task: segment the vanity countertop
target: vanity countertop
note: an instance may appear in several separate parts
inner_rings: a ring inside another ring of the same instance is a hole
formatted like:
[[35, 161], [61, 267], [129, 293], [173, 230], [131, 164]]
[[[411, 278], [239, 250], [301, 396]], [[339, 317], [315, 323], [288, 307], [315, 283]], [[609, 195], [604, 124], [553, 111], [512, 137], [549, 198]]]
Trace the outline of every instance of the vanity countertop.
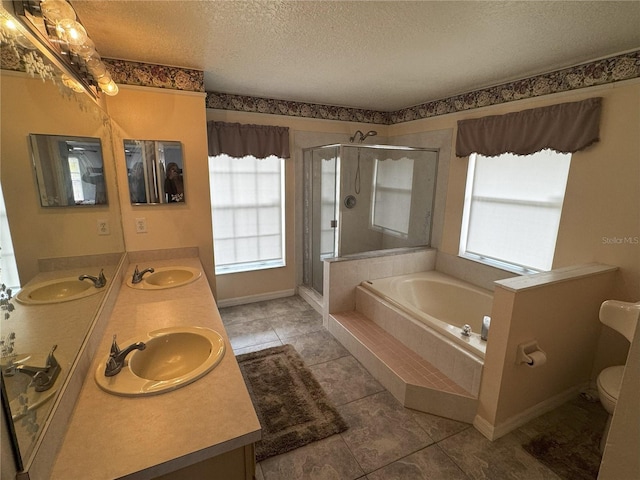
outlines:
[[[64, 439], [52, 471], [51, 479], [110, 479], [122, 477], [141, 479], [149, 479], [253, 443], [260, 439], [260, 426], [204, 273], [197, 281], [181, 287], [162, 290], [141, 291], [130, 288], [123, 282], [110, 319], [79, 396]], [[94, 380], [95, 369], [108, 354], [113, 335], [124, 342], [149, 331], [177, 325], [208, 327], [220, 333], [225, 340], [226, 352], [220, 364], [198, 381], [173, 391], [159, 395], [133, 398], [112, 395], [101, 390]], [[152, 261], [140, 268], [179, 265], [202, 269], [197, 257], [173, 260]], [[135, 265], [129, 264], [125, 278], [130, 278]]]

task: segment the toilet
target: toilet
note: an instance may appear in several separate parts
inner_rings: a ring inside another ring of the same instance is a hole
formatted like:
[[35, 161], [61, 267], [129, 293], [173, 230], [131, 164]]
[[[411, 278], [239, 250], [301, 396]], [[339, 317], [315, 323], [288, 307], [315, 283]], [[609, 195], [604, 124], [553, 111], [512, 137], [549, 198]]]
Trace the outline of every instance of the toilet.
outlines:
[[[631, 342], [633, 338], [640, 315], [640, 302], [634, 303], [625, 302], [614, 300], [607, 300], [601, 304], [599, 316], [601, 322], [620, 333]], [[609, 414], [603, 435], [600, 445], [600, 450], [603, 451], [606, 444], [609, 428], [615, 408], [620, 392], [625, 366], [621, 365], [619, 366], [612, 366], [602, 370], [597, 379], [597, 387], [600, 401], [604, 408]]]

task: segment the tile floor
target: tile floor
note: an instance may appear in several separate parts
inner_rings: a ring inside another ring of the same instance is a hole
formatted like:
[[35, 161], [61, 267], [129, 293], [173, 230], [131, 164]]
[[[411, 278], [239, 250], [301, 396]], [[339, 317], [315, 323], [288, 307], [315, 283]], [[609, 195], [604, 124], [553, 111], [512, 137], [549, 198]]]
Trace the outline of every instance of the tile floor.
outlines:
[[222, 308], [220, 312], [236, 355], [288, 343], [294, 346], [303, 358], [349, 425], [349, 430], [282, 455], [269, 458], [258, 464], [257, 478], [267, 480], [329, 479], [334, 480], [409, 480], [432, 479], [436, 480], [481, 479], [493, 480], [510, 479], [531, 480], [560, 478], [522, 449], [520, 445], [552, 425], [590, 422], [589, 411], [579, 400], [568, 403], [494, 442], [489, 441], [470, 425], [405, 408], [388, 392], [323, 328], [321, 316], [298, 296], [232, 307]]

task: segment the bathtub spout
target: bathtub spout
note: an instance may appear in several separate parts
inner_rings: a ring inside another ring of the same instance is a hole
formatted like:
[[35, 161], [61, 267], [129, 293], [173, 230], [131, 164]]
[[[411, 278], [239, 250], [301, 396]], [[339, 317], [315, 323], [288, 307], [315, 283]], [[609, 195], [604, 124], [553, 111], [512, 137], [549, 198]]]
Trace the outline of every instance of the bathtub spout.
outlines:
[[488, 316], [484, 316], [482, 323], [481, 336], [481, 340], [487, 341], [488, 337], [491, 319], [492, 318]]

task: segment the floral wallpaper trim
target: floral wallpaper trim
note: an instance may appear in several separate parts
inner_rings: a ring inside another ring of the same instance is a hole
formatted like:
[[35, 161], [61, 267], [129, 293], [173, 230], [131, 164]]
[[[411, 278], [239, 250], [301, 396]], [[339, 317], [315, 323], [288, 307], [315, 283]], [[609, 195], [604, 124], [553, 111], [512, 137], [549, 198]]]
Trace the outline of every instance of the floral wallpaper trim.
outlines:
[[[627, 53], [544, 74], [409, 107], [393, 112], [389, 112], [289, 101], [240, 95], [206, 92], [206, 108], [333, 120], [390, 125], [529, 98], [615, 82], [640, 77], [640, 50]], [[104, 62], [116, 83], [123, 85], [132, 85], [200, 92], [204, 92], [204, 71], [104, 58]], [[10, 49], [2, 48], [2, 69], [25, 71], [25, 67]]]
[[389, 112], [384, 112], [318, 104], [313, 104], [256, 97], [211, 92], [207, 92], [206, 101], [206, 108], [270, 114], [323, 119], [349, 121], [379, 124], [389, 124]]
[[540, 75], [439, 100], [428, 102], [393, 112], [384, 112], [271, 99], [247, 96], [207, 92], [206, 108], [336, 120], [380, 124], [395, 124], [524, 99], [640, 77], [640, 50], [631, 52]]
[[390, 113], [390, 124], [394, 124], [487, 106], [495, 105], [528, 98], [563, 92], [640, 77], [640, 50], [634, 52], [607, 58], [541, 75], [536, 76], [443, 99], [422, 104]]
[[118, 84], [123, 85], [131, 85], [199, 92], [204, 92], [204, 72], [198, 70], [142, 63], [122, 60], [103, 58], [105, 64], [114, 81]]

